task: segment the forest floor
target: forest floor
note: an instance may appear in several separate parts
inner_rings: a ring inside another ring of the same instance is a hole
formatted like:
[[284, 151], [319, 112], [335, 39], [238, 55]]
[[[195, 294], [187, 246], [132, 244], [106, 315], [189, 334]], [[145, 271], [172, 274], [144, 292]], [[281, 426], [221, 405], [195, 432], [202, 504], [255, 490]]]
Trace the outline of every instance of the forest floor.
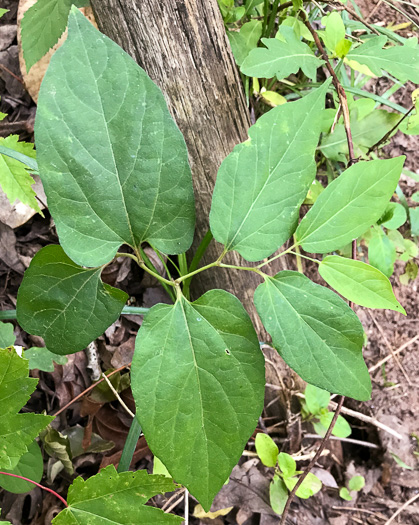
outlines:
[[[354, 443], [331, 439], [314, 472], [324, 483], [324, 490], [308, 500], [295, 500], [287, 523], [318, 525], [384, 524], [405, 502], [419, 494], [419, 317], [418, 278], [405, 287], [398, 279], [404, 271], [404, 263], [397, 263], [395, 273], [391, 279], [397, 298], [407, 311], [407, 318], [393, 311], [356, 309], [369, 339], [363, 353], [373, 378], [372, 400], [362, 404], [347, 398], [344, 406], [356, 415], [345, 415], [351, 426]], [[69, 436], [73, 455], [74, 474], [62, 468], [62, 463], [44, 453], [45, 465], [43, 482], [63, 495], [76, 475], [94, 475], [100, 467], [118, 463], [132, 419], [104, 388], [96, 389], [76, 402], [68, 405], [92, 383], [88, 359], [83, 351], [68, 357], [67, 365], [56, 365], [53, 372], [31, 371], [40, 381], [28, 405], [31, 410], [53, 414], [67, 406], [55, 420], [53, 427]], [[265, 347], [267, 383], [265, 408], [258, 429], [269, 433], [282, 450], [294, 455], [310, 458], [320, 443], [310, 423], [302, 421], [299, 395], [304, 389], [304, 383], [293, 374], [271, 348]], [[233, 507], [227, 515], [211, 518], [190, 517], [191, 524], [275, 525], [280, 521], [269, 506], [269, 484], [273, 470], [265, 468], [255, 456], [253, 436], [230, 481], [216, 498], [213, 509]], [[15, 309], [18, 286], [31, 259], [41, 247], [58, 242], [53, 223], [47, 211], [44, 218], [37, 214], [18, 226], [11, 224], [10, 219], [18, 221], [16, 208], [10, 209], [0, 194], [0, 310]], [[11, 10], [0, 21], [0, 71], [1, 111], [8, 113], [8, 118], [0, 123], [0, 136], [18, 134], [22, 140], [32, 141], [36, 106], [21, 81], [16, 34], [17, 1], [4, 0], [1, 6]], [[135, 409], [126, 374], [133, 354], [135, 337], [142, 321], [142, 316], [123, 316], [98, 339], [97, 348], [103, 370], [128, 366], [117, 378], [121, 396], [130, 409]], [[61, 508], [52, 495], [35, 488], [29, 493], [17, 495], [0, 490], [1, 517], [16, 525], [48, 525]], [[117, 260], [106, 268], [103, 280], [128, 292], [131, 306], [149, 306], [170, 300], [151, 278], [140, 271], [130, 258]], [[407, 155], [407, 168], [419, 174], [419, 139], [398, 133], [384, 151], [387, 156]], [[400, 22], [398, 15], [384, 1], [364, 0], [358, 4], [371, 22]], [[366, 483], [362, 491], [355, 494], [351, 502], [339, 499], [338, 490], [355, 474], [364, 476]], [[142, 436], [136, 448], [132, 468], [152, 470], [153, 457]], [[151, 504], [183, 514], [184, 494], [180, 493], [153, 498]], [[392, 522], [406, 525], [419, 524], [419, 496]], [[17, 344], [25, 347], [44, 346], [40, 337], [26, 335], [14, 322]], [[395, 101], [406, 108], [410, 106], [411, 85], [396, 94]], [[305, 273], [321, 284], [325, 284], [308, 261], [304, 261]], [[408, 196], [419, 189], [406, 178], [402, 178], [401, 185]], [[387, 87], [379, 81], [370, 84], [379, 95]], [[413, 17], [419, 22], [419, 11], [406, 6]], [[308, 461], [298, 461], [299, 468], [305, 467]], [[190, 496], [192, 513], [196, 504]]]

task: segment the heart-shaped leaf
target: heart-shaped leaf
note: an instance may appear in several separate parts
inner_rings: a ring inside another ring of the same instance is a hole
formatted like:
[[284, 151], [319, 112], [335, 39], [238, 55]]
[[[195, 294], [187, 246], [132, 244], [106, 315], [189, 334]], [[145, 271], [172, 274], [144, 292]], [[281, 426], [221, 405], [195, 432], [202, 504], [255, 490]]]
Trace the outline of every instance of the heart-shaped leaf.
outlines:
[[248, 315], [237, 298], [222, 290], [211, 290], [192, 304], [181, 296], [173, 306], [160, 304], [152, 308], [146, 317], [137, 337], [136, 347], [131, 369], [133, 394], [136, 404], [138, 417], [151, 450], [165, 465], [173, 478], [187, 487], [207, 511], [214, 497], [221, 488], [239, 459], [245, 445], [255, 428], [263, 406], [264, 392], [264, 362], [255, 331]]
[[70, 260], [59, 245], [50, 245], [40, 250], [35, 256], [26, 272], [18, 292], [17, 305], [17, 319], [22, 328], [29, 333], [43, 337], [49, 350], [54, 353], [64, 355], [83, 350], [88, 344], [101, 335], [119, 316], [128, 297], [126, 293], [103, 283], [100, 278], [103, 267], [87, 269], [79, 266]]
[[71, 259], [81, 265], [92, 267], [109, 262], [124, 242], [137, 250], [142, 241], [148, 241], [164, 253], [183, 253], [191, 245], [194, 229], [194, 206], [191, 174], [184, 140], [169, 113], [162, 93], [141, 68], [117, 45], [104, 35], [98, 32], [74, 6], [69, 18], [68, 38], [61, 48], [54, 54], [40, 89], [35, 128], [39, 171], [62, 246]]

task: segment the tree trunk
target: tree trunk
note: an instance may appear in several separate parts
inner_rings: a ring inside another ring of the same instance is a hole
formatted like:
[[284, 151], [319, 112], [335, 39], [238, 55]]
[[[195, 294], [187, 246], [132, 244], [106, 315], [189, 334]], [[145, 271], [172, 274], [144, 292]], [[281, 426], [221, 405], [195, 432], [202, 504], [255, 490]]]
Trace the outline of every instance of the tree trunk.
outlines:
[[[196, 247], [209, 228], [209, 215], [212, 193], [218, 169], [222, 161], [231, 151], [236, 144], [247, 139], [249, 118], [240, 78], [230, 48], [216, 0], [91, 0], [99, 28], [129, 53], [163, 91], [171, 112], [186, 140], [193, 175], [197, 215], [197, 227], [194, 245]], [[260, 282], [259, 276], [250, 272], [228, 271], [217, 268], [198, 275], [194, 282], [193, 292], [196, 297], [211, 288], [222, 288], [238, 296], [249, 312], [261, 337], [265, 334], [253, 306], [253, 291]], [[201, 264], [206, 264], [217, 259], [223, 248], [213, 240]], [[227, 255], [229, 264], [244, 264], [237, 253]]]

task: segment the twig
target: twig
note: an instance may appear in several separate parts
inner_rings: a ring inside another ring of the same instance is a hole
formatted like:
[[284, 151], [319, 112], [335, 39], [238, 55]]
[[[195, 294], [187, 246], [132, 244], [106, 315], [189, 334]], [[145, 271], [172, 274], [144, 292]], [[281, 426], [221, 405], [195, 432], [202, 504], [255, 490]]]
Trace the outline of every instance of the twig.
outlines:
[[67, 501], [63, 498], [57, 493], [53, 490], [40, 484], [29, 479], [25, 477], [11, 473], [7, 473], [0, 470], [0, 474], [3, 475], [9, 476], [21, 479], [35, 485], [41, 489], [51, 493], [59, 499], [65, 506], [66, 507], [68, 507]]
[[384, 331], [381, 326], [375, 318], [373, 314], [368, 309], [367, 311], [368, 313], [375, 325], [379, 331], [386, 345], [399, 368], [400, 369], [409, 385], [412, 385], [412, 383], [400, 361], [394, 351], [391, 345], [388, 340]]
[[189, 523], [189, 493], [187, 489], [185, 489], [184, 497], [185, 499], [185, 507], [184, 512], [185, 522], [184, 520], [185, 525], [188, 525]]
[[119, 394], [114, 387], [108, 378], [103, 372], [102, 374], [103, 378], [106, 382], [111, 390], [114, 394], [121, 405], [129, 415], [133, 418], [135, 418], [135, 414], [130, 410], [121, 398]]
[[[378, 449], [380, 448], [378, 445], [364, 441], [359, 440], [350, 438], [346, 438], [335, 436], [330, 436], [330, 440], [335, 440], [343, 442], [350, 443], [370, 448]], [[303, 439], [322, 439], [322, 436], [315, 434], [308, 434], [310, 433], [303, 435]]]
[[[376, 419], [361, 413], [342, 406], [341, 413], [355, 418], [366, 423], [371, 424], [390, 434], [399, 439], [402, 439], [402, 436], [397, 432], [391, 428], [385, 425]], [[330, 401], [328, 407], [335, 410], [338, 405], [334, 401]], [[300, 398], [305, 399], [304, 394], [300, 393], [296, 393], [295, 395]]]
[[166, 511], [166, 510], [170, 505], [179, 495], [183, 494], [183, 493], [185, 489], [183, 488], [180, 489], [175, 491], [175, 492], [164, 504], [161, 510]]
[[[73, 403], [77, 401], [93, 389], [98, 385], [106, 379], [103, 378], [98, 381], [94, 383], [74, 398], [63, 407], [56, 412], [53, 416], [56, 417], [70, 407]], [[131, 365], [125, 365], [107, 374], [107, 379], [116, 373], [117, 373], [130, 366]]]
[[[162, 508], [162, 509], [165, 513], [169, 513], [181, 502], [184, 497], [183, 493], [184, 493], [186, 489], [182, 488], [181, 490], [176, 492], [165, 504]], [[175, 498], [176, 500], [173, 504], [169, 506], [169, 505]], [[180, 498], [176, 499], [177, 495], [178, 497], [180, 493]]]
[[419, 497], [419, 493], [417, 494], [411, 498], [400, 507], [391, 517], [384, 525], [390, 525], [397, 516], [412, 503], [418, 499]]
[[382, 365], [388, 361], [393, 358], [393, 354], [396, 355], [398, 354], [406, 348], [411, 345], [419, 339], [419, 334], [414, 337], [405, 343], [396, 350], [392, 354], [387, 356], [374, 365], [369, 368], [370, 373], [374, 371]]
[[382, 4], [382, 0], [379, 0], [379, 1], [375, 6], [371, 12], [367, 15], [366, 19], [367, 21], [371, 19], [377, 11], [381, 4]]
[[[315, 43], [324, 60], [337, 92], [342, 110], [345, 132], [347, 140], [349, 159], [349, 167], [356, 162], [350, 124], [349, 108], [345, 91], [336, 74], [330, 62], [327, 54], [321, 43], [318, 35], [310, 23], [306, 13], [301, 11], [304, 17], [304, 23], [313, 37]], [[293, 499], [297, 491], [322, 453], [331, 434], [340, 412], [345, 398], [341, 396], [332, 420], [329, 426], [316, 454], [307, 467], [290, 493], [285, 506], [280, 523], [282, 525], [286, 524], [286, 518], [290, 508]], [[356, 259], [357, 244], [356, 246], [356, 239], [352, 244], [352, 258]], [[354, 305], [350, 303], [351, 308]]]
[[341, 510], [356, 512], [364, 513], [372, 515], [380, 519], [384, 519], [379, 515], [369, 510], [357, 507], [352, 507], [336, 506], [332, 506], [332, 509], [340, 511]]
[[24, 87], [24, 81], [19, 77], [12, 72], [12, 71], [2, 64], [0, 64], [0, 68], [2, 69], [9, 74], [15, 79], [21, 83]]
[[338, 10], [342, 11], [344, 10], [348, 12], [353, 18], [361, 23], [365, 26], [372, 32], [380, 37], [380, 33], [370, 24], [364, 19], [357, 14], [354, 10], [347, 6], [343, 5], [339, 2], [330, 1], [328, 3]]
[[305, 18], [304, 23], [312, 35], [315, 43], [320, 52], [328, 70], [332, 78], [333, 83], [336, 89], [342, 109], [344, 124], [348, 147], [349, 155], [349, 166], [356, 162], [354, 151], [351, 129], [350, 128], [350, 119], [347, 99], [345, 91], [336, 74], [330, 62], [327, 54], [321, 43], [317, 33], [312, 26], [309, 21], [306, 14], [303, 11]]
[[[362, 421], [373, 425], [390, 434], [399, 439], [403, 439], [403, 437], [397, 432], [391, 428], [377, 420], [376, 418], [368, 416], [356, 411], [344, 407], [342, 410], [342, 413], [356, 418]], [[333, 409], [338, 405], [334, 402], [330, 401], [328, 406]]]
[[368, 149], [367, 154], [368, 155], [382, 144], [387, 141], [387, 140], [391, 135], [400, 125], [410, 114], [415, 108], [415, 106], [412, 106], [402, 117], [382, 138]]
[[325, 435], [322, 442], [319, 447], [314, 457], [310, 462], [308, 466], [300, 477], [293, 489], [289, 495], [281, 518], [280, 525], [285, 525], [287, 515], [293, 499], [298, 489], [301, 485], [317, 461], [320, 457], [324, 449], [331, 434], [340, 412], [345, 398], [344, 396], [341, 396], [339, 403], [335, 412], [333, 418]]

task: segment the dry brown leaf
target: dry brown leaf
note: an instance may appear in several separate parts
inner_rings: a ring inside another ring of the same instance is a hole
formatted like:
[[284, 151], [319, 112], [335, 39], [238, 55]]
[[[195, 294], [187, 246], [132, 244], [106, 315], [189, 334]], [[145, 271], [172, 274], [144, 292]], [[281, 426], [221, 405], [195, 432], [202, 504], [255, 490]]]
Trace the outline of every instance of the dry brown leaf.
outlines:
[[[19, 59], [22, 76], [27, 90], [34, 101], [37, 102], [38, 95], [41, 83], [52, 56], [57, 49], [62, 45], [66, 38], [67, 32], [63, 34], [56, 45], [40, 60], [30, 69], [29, 74], [26, 70], [25, 62], [23, 56], [21, 41], [21, 22], [24, 14], [31, 6], [35, 4], [36, 0], [20, 0], [17, 19], [18, 27], [17, 35], [19, 48]], [[97, 27], [91, 7], [79, 9], [92, 23], [96, 27]]]

